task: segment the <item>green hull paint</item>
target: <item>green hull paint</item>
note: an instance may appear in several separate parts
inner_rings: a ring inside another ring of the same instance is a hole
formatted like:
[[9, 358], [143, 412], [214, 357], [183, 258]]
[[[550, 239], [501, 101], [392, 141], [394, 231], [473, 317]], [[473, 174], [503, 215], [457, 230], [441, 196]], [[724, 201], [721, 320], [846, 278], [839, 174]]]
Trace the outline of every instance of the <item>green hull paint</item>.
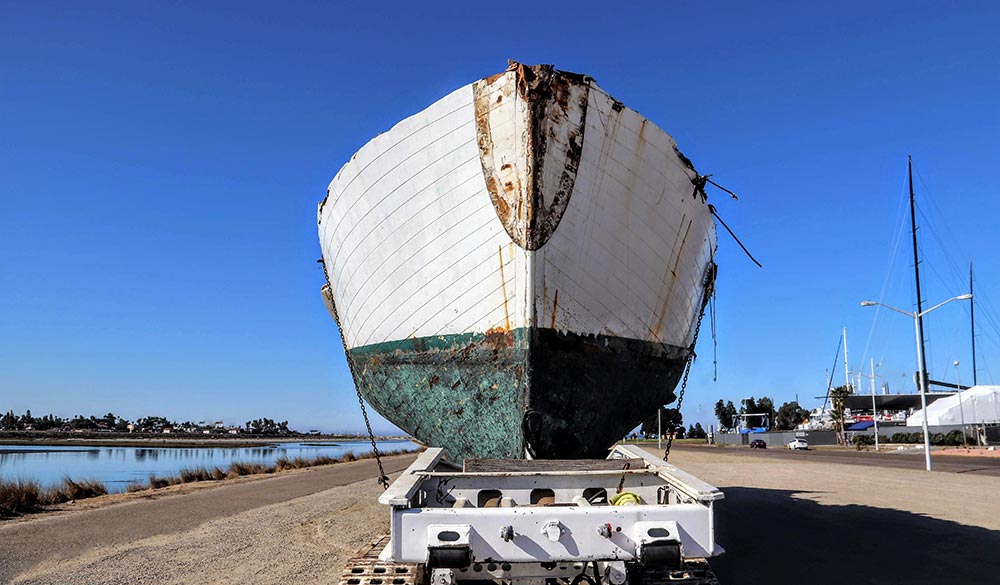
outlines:
[[445, 448], [452, 459], [459, 461], [467, 457], [520, 458], [524, 452], [521, 419], [525, 409], [527, 378], [525, 370], [527, 347], [524, 329], [511, 332], [472, 333], [403, 340], [360, 347], [350, 351], [362, 393], [375, 409], [392, 422], [426, 444]]
[[358, 384], [366, 399], [385, 417], [427, 445], [444, 448], [455, 462], [468, 458], [520, 458], [528, 454], [534, 458], [604, 458], [608, 447], [663, 405], [674, 401], [674, 390], [686, 362], [687, 350], [634, 339], [595, 335], [587, 336], [541, 328], [482, 334], [467, 334], [411, 339], [356, 348], [351, 353]]

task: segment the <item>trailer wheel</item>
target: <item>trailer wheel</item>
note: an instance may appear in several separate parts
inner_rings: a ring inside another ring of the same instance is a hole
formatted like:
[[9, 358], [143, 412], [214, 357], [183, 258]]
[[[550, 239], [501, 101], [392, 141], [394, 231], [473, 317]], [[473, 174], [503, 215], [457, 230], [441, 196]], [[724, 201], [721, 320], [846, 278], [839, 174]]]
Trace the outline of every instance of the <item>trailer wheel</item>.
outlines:
[[680, 547], [680, 543], [675, 541], [655, 541], [641, 545], [640, 552], [640, 564], [645, 569], [658, 568], [662, 568], [670, 570], [678, 570], [682, 568], [683, 564]]

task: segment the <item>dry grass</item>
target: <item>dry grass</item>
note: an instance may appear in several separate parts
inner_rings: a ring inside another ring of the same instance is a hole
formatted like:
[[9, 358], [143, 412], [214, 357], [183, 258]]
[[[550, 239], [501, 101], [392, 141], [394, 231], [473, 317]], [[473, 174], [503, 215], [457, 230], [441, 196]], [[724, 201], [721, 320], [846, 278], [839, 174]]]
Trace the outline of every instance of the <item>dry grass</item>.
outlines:
[[259, 463], [253, 463], [233, 462], [228, 469], [227, 478], [233, 478], [248, 475], [252, 475], [272, 473], [276, 471], [276, 467], [266, 465]]
[[180, 475], [180, 479], [181, 483], [188, 483], [200, 481], [208, 481], [224, 479], [227, 475], [224, 471], [217, 467], [211, 469], [200, 467], [201, 468], [185, 469], [181, 470]]
[[[45, 506], [100, 496], [108, 493], [106, 486], [100, 481], [89, 479], [75, 480], [65, 476], [60, 484], [43, 490], [37, 482], [25, 480], [0, 481], [0, 518], [17, 516], [44, 510]], [[158, 489], [179, 484], [206, 481], [216, 481], [250, 475], [269, 474], [281, 471], [342, 463], [374, 458], [374, 453], [357, 454], [349, 452], [340, 457], [320, 456], [313, 458], [296, 457], [291, 459], [283, 457], [278, 459], [273, 466], [259, 463], [234, 462], [226, 470], [218, 467], [182, 469], [177, 477], [165, 477], [149, 476], [147, 482], [135, 482], [128, 485], [126, 491], [130, 493], [151, 489]], [[410, 452], [403, 450], [383, 452], [381, 456], [391, 456]]]
[[[226, 470], [216, 467], [211, 469], [201, 468], [185, 469], [181, 471], [179, 476], [171, 478], [161, 478], [154, 476], [150, 476], [148, 483], [133, 483], [127, 488], [129, 492], [140, 491], [146, 489], [157, 489], [181, 483], [187, 483], [205, 481], [216, 481], [224, 479], [232, 479], [249, 475], [271, 474], [276, 472], [342, 463], [374, 458], [374, 453], [365, 453], [358, 455], [351, 451], [337, 458], [323, 455], [312, 458], [298, 457], [292, 458], [282, 457], [277, 459], [272, 466], [254, 462], [233, 462]], [[395, 450], [387, 452], [379, 453], [382, 457], [402, 454], [411, 452], [406, 450]]]
[[43, 490], [37, 482], [24, 480], [0, 481], [0, 517], [11, 517], [41, 511], [47, 506], [104, 495], [109, 492], [102, 482], [92, 479], [74, 480], [65, 476], [60, 484]]
[[43, 504], [43, 493], [37, 482], [18, 479], [11, 481], [0, 481], [0, 517], [10, 517], [38, 511]]
[[83, 499], [106, 495], [108, 491], [104, 483], [93, 479], [74, 480], [69, 477], [64, 477], [61, 483], [53, 487], [46, 491], [45, 496], [46, 503], [51, 504], [56, 504]]

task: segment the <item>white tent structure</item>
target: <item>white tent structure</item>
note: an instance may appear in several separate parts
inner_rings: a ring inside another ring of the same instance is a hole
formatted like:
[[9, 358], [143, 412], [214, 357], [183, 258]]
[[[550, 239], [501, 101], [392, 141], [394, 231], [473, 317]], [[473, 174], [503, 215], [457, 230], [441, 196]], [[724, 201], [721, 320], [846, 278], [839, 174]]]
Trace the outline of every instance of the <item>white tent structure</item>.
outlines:
[[[927, 406], [928, 425], [958, 425], [965, 424], [1000, 423], [1000, 386], [992, 386], [978, 385], [950, 396], [939, 399]], [[923, 414], [921, 410], [916, 410], [907, 419], [907, 426], [921, 426], [923, 419]]]

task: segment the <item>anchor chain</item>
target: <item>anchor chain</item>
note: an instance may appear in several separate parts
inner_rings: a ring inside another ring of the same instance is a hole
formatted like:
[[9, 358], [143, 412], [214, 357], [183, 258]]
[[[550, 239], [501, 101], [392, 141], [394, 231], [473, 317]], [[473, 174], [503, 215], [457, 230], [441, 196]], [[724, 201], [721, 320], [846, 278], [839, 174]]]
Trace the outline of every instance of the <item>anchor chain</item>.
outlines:
[[[360, 406], [367, 430], [379, 471], [378, 481], [382, 486], [384, 490], [388, 489], [389, 483], [389, 479], [385, 472], [381, 461], [381, 457], [379, 452], [369, 419], [362, 395], [356, 383], [355, 386]], [[348, 362], [352, 361], [348, 357]], [[353, 378], [353, 370], [352, 375]]]
[[[694, 334], [686, 362], [680, 390], [678, 397], [676, 409], [679, 414], [681, 409], [691, 368], [695, 358], [695, 349], [706, 308], [707, 302], [714, 287], [714, 274], [715, 270], [713, 266], [704, 293], [704, 299], [706, 301], [702, 303]], [[664, 453], [663, 460], [668, 461], [669, 456], [676, 428], [676, 424], [671, 422], [669, 429], [669, 435]]]
[[389, 483], [389, 479], [384, 470], [381, 458], [371, 426], [369, 418], [362, 394], [360, 390], [359, 380], [356, 374], [354, 361], [347, 347], [344, 333], [331, 289], [330, 297], [332, 312], [335, 321], [339, 332], [351, 376], [354, 383], [357, 396], [379, 472], [378, 482], [382, 486], [384, 490], [388, 489]]

